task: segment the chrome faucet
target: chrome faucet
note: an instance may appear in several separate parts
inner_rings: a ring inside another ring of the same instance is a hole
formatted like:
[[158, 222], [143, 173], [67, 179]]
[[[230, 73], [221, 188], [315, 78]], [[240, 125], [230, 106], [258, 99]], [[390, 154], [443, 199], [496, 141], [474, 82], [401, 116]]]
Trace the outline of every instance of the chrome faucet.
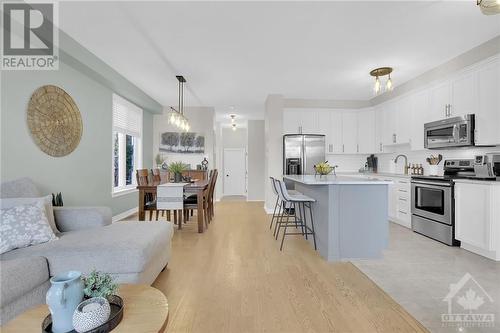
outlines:
[[404, 170], [404, 174], [407, 175], [408, 173], [409, 168], [408, 164], [408, 160], [407, 156], [403, 154], [399, 154], [399, 156], [398, 154], [394, 160], [395, 165], [396, 164], [398, 160], [399, 157], [404, 157], [405, 161]]

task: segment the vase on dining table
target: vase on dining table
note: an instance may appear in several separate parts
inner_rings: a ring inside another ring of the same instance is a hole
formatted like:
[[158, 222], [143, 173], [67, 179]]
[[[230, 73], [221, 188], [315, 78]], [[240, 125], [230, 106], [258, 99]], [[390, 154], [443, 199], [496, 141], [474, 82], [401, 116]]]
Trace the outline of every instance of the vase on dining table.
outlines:
[[175, 183], [179, 183], [182, 182], [182, 174], [180, 173], [174, 173], [174, 181]]

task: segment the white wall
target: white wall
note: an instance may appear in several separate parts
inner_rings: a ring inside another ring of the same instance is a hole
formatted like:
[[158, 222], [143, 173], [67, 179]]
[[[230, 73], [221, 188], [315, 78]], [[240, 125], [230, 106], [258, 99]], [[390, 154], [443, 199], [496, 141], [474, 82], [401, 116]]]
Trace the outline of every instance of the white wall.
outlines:
[[235, 131], [227, 127], [222, 127], [222, 148], [247, 148], [247, 128], [238, 128]]
[[263, 120], [249, 120], [248, 125], [248, 187], [247, 200], [252, 201], [263, 201], [265, 198], [265, 184], [266, 184], [264, 176], [265, 172], [265, 165], [264, 161], [265, 157], [265, 125]]
[[282, 95], [269, 95], [266, 100], [265, 105], [265, 175], [264, 179], [265, 197], [265, 210], [272, 213], [276, 198], [270, 186], [269, 177], [274, 177], [279, 178], [282, 174], [282, 158], [283, 154], [282, 149], [283, 121], [284, 100]]
[[185, 154], [161, 152], [159, 150], [160, 137], [161, 133], [169, 131], [174, 132], [181, 132], [175, 126], [168, 124], [168, 114], [169, 108], [165, 106], [163, 115], [154, 115], [153, 120], [153, 158], [158, 152], [169, 163], [176, 161], [181, 161], [185, 163], [190, 164], [193, 169], [196, 169], [196, 165], [201, 163], [205, 156], [209, 162], [209, 169], [215, 168], [215, 152], [214, 148], [215, 142], [215, 135], [214, 126], [215, 112], [213, 108], [209, 107], [185, 107], [185, 114], [189, 121], [191, 127], [190, 131], [205, 135], [205, 153], [201, 154]]

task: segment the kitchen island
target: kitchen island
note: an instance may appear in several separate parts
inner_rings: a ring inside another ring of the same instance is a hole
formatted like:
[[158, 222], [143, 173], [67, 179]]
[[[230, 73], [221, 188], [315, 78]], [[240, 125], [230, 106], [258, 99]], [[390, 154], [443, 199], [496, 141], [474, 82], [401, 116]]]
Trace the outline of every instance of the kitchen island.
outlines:
[[[388, 186], [392, 182], [374, 179], [365, 179], [357, 177], [328, 175], [329, 176], [299, 175], [283, 175], [284, 179], [294, 184], [296, 190], [316, 200], [313, 206], [314, 223], [318, 250], [322, 257], [329, 261], [336, 261], [354, 259], [377, 258], [382, 257], [382, 250], [386, 248], [388, 243]], [[310, 236], [308, 241], [312, 241]]]

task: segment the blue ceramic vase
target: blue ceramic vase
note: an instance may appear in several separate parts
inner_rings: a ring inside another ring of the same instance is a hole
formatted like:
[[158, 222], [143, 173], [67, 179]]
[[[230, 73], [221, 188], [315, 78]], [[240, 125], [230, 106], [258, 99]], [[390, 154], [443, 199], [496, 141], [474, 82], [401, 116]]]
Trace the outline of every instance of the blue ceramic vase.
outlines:
[[84, 285], [81, 272], [75, 271], [69, 271], [55, 276], [50, 279], [51, 287], [46, 295], [46, 302], [49, 307], [52, 319], [52, 333], [65, 333], [73, 330], [73, 326], [72, 322], [73, 314], [78, 305], [82, 300], [84, 296]]

